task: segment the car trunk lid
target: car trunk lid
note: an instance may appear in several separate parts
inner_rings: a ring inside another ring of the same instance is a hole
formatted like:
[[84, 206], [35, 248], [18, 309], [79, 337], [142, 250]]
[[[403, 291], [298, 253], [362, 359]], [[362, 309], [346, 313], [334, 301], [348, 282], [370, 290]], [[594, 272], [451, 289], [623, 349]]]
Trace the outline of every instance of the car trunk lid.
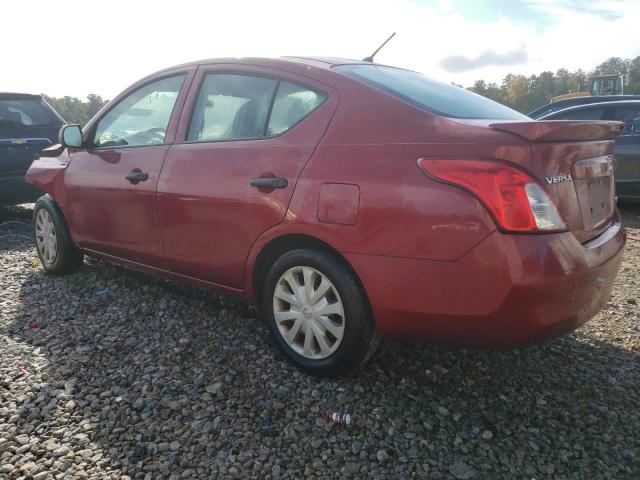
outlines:
[[520, 136], [529, 142], [531, 150], [531, 156], [528, 163], [522, 166], [532, 173], [546, 188], [547, 193], [554, 202], [570, 230], [580, 242], [584, 243], [596, 237], [606, 229], [615, 209], [612, 148], [616, 139], [624, 124], [617, 122], [571, 121], [532, 121], [526, 122], [492, 123], [491, 128]]

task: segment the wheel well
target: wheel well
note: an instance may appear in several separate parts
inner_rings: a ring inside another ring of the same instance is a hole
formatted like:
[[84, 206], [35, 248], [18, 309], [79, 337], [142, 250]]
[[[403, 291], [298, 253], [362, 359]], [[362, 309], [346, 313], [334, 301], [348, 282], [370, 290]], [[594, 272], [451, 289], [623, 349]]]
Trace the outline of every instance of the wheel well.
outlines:
[[36, 203], [41, 199], [45, 202], [50, 203], [60, 216], [61, 220], [65, 227], [68, 233], [69, 238], [72, 243], [78, 250], [82, 251], [81, 247], [77, 243], [73, 237], [67, 220], [63, 210], [53, 197], [49, 193], [45, 193], [36, 199]]
[[66, 227], [67, 225], [66, 218], [64, 215], [64, 213], [61, 208], [58, 204], [49, 193], [45, 193], [36, 199], [36, 203], [41, 199], [46, 202], [50, 203], [51, 205], [57, 212], [61, 217], [65, 224]]
[[329, 254], [337, 259], [352, 273], [369, 304], [367, 293], [360, 279], [355, 271], [343, 255], [328, 244], [322, 241], [310, 236], [299, 234], [289, 234], [275, 239], [269, 242], [261, 251], [258, 256], [254, 265], [253, 274], [253, 284], [255, 296], [259, 300], [261, 297], [263, 283], [270, 268], [277, 259], [286, 252], [296, 249], [305, 248], [319, 250]]

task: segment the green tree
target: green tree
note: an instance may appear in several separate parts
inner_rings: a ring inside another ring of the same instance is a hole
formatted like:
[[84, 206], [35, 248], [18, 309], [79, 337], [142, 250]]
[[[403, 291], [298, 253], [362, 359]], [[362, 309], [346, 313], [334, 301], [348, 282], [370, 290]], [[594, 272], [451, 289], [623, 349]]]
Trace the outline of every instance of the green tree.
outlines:
[[100, 95], [93, 94], [89, 94], [87, 97], [86, 108], [85, 112], [89, 119], [93, 117], [108, 101], [103, 100]]
[[483, 80], [476, 80], [476, 81], [473, 86], [468, 88], [468, 90], [481, 95], [485, 95], [487, 89], [486, 84]]
[[493, 100], [500, 102], [504, 102], [504, 93], [499, 86], [495, 83], [488, 83], [486, 89], [485, 96]]
[[627, 78], [625, 84], [625, 93], [630, 94], [640, 94], [640, 55], [631, 61], [629, 65], [629, 69]]
[[534, 75], [530, 78], [531, 82], [531, 92], [527, 104], [527, 108], [531, 110], [532, 109], [545, 104], [548, 103], [555, 94], [555, 76], [553, 72], [546, 71], [537, 76]]
[[587, 76], [584, 71], [580, 69], [574, 72], [570, 72], [566, 69], [562, 68], [557, 71], [555, 75], [556, 80], [555, 91], [555, 95], [562, 95], [582, 91], [586, 88], [586, 84]]
[[98, 95], [94, 94], [89, 94], [86, 102], [74, 97], [67, 96], [63, 97], [50, 97], [45, 95], [44, 97], [49, 104], [64, 118], [67, 123], [85, 125], [107, 102]]
[[529, 98], [530, 82], [528, 77], [521, 75], [508, 74], [504, 79], [500, 88], [504, 91], [504, 102], [508, 105], [517, 110], [522, 111], [528, 109], [528, 104], [527, 99]]
[[625, 75], [628, 73], [631, 62], [631, 60], [627, 59], [623, 59], [619, 57], [612, 57], [607, 60], [601, 64], [597, 66], [593, 72], [594, 76], [595, 75], [620, 74]]

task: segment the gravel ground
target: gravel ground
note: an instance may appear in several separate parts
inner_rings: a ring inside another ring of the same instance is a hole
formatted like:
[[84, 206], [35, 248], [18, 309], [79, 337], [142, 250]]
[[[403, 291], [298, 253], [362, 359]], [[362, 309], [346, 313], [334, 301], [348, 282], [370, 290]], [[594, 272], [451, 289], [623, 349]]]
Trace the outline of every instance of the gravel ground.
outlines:
[[[252, 308], [237, 301], [134, 273], [93, 259], [78, 273], [62, 279], [43, 275], [32, 244], [28, 225], [12, 223], [0, 226], [0, 478], [48, 479], [99, 478], [420, 478], [449, 479], [552, 478], [557, 479], [640, 478], [640, 288], [640, 241], [630, 240], [614, 293], [605, 310], [579, 331], [539, 346], [501, 352], [460, 350], [422, 345], [384, 342], [371, 363], [356, 376], [335, 380], [321, 380], [298, 373], [268, 345], [266, 328], [259, 323]], [[30, 222], [29, 208], [0, 209], [0, 221]], [[640, 207], [623, 210], [629, 233], [640, 238]], [[349, 426], [326, 426], [326, 414], [335, 411], [351, 413], [355, 421]]]

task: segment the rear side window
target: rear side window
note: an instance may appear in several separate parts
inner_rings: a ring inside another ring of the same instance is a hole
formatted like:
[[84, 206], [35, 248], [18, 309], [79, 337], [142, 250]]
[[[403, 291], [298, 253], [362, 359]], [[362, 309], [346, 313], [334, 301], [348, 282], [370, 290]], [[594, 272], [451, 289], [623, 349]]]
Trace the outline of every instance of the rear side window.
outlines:
[[359, 64], [339, 65], [332, 67], [337, 71], [390, 94], [424, 110], [448, 117], [472, 119], [525, 120], [531, 120], [530, 118], [494, 101], [478, 95], [459, 87], [430, 79], [419, 73], [386, 66]]
[[293, 127], [319, 106], [326, 98], [325, 94], [310, 89], [304, 86], [287, 81], [280, 81], [278, 87], [272, 109], [266, 134], [268, 136], [279, 135]]
[[24, 99], [0, 100], [0, 127], [13, 128], [17, 127], [32, 126], [61, 125], [61, 121], [41, 99]]
[[604, 107], [586, 107], [584, 108], [572, 109], [569, 111], [559, 113], [553, 116], [552, 120], [600, 120], [604, 112]]
[[202, 84], [191, 121], [187, 137], [187, 141], [214, 141], [258, 138], [263, 136], [264, 128], [272, 98], [275, 92], [277, 80], [248, 75], [228, 74], [207, 74]]

